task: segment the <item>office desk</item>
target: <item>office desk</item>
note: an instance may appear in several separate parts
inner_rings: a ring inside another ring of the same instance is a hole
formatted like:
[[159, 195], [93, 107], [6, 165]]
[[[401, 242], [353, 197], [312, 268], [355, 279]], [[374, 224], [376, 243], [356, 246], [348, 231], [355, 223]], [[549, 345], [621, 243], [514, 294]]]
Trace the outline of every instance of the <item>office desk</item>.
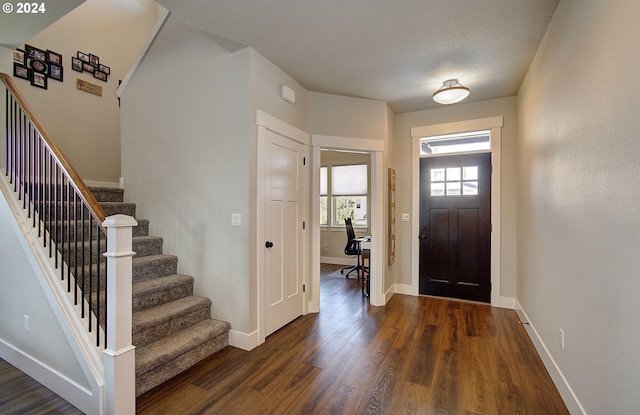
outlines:
[[358, 242], [361, 254], [362, 266], [361, 265], [362, 281], [362, 294], [365, 296], [369, 296], [370, 291], [369, 274], [368, 267], [365, 266], [365, 259], [367, 259], [370, 265], [371, 236], [364, 236], [354, 239]]

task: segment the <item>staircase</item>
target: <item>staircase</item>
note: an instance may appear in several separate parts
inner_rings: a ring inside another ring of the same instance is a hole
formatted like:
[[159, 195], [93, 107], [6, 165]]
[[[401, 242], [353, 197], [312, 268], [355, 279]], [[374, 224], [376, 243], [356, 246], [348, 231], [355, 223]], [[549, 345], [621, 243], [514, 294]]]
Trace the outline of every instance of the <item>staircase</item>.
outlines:
[[[193, 295], [193, 277], [177, 273], [177, 257], [163, 253], [162, 249], [163, 241], [161, 237], [148, 235], [149, 223], [144, 219], [137, 219], [139, 225], [133, 228], [133, 250], [137, 254], [133, 257], [132, 342], [136, 347], [136, 397], [180, 373], [205, 358], [228, 346], [229, 323], [211, 318], [211, 299]], [[95, 187], [90, 189], [108, 216], [118, 214], [123, 214], [135, 217], [136, 204], [123, 202], [124, 189]]]

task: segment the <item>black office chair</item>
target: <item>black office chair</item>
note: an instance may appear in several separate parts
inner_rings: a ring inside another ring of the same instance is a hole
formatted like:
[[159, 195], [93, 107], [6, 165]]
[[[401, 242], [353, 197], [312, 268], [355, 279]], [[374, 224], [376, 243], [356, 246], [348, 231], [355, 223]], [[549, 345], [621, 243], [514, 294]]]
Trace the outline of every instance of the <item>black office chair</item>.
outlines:
[[359, 281], [361, 268], [360, 259], [361, 253], [360, 242], [355, 240], [356, 238], [355, 232], [353, 228], [351, 218], [345, 218], [345, 225], [347, 236], [347, 242], [344, 251], [345, 254], [351, 256], [357, 256], [357, 262], [355, 266], [351, 266], [345, 267], [341, 269], [341, 273], [344, 274], [345, 270], [349, 270], [344, 277], [349, 278], [349, 276], [352, 272], [356, 272]]

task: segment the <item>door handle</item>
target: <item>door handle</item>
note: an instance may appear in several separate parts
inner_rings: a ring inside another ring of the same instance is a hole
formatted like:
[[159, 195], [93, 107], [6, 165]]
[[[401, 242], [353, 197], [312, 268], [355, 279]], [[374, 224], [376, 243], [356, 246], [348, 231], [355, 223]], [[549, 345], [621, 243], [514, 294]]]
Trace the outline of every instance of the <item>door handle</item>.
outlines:
[[265, 246], [266, 248], [270, 248], [273, 247], [273, 243], [270, 241], [266, 241]]
[[427, 234], [423, 232], [421, 232], [418, 237], [419, 240], [426, 240], [427, 238]]

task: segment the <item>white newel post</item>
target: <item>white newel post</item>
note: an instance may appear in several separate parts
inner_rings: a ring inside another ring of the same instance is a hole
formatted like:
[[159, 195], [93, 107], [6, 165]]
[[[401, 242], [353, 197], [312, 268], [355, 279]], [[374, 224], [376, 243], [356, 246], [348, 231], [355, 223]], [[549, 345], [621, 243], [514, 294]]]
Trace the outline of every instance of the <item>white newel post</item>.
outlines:
[[132, 257], [135, 253], [132, 249], [132, 227], [139, 225], [133, 217], [118, 214], [106, 218], [102, 225], [107, 229], [107, 250], [104, 255], [107, 262], [107, 304], [106, 325], [107, 346], [104, 352], [104, 363], [106, 414], [111, 415], [135, 415], [135, 348], [132, 344]]

